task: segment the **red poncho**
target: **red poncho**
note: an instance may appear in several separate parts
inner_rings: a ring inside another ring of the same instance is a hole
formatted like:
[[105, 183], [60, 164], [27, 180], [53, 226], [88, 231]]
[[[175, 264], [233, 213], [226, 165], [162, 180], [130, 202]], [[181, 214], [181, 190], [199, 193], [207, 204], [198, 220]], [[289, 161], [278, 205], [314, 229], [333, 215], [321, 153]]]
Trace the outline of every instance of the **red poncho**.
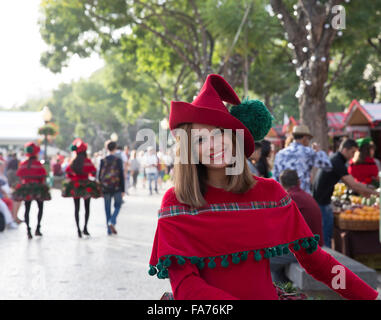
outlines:
[[47, 174], [45, 169], [42, 165], [37, 159], [33, 159], [29, 166], [29, 159], [20, 163], [19, 167], [16, 173], [17, 176], [20, 177], [21, 181], [22, 184], [34, 182], [37, 183], [43, 183]]
[[[275, 180], [255, 177], [257, 184], [244, 194], [234, 194], [218, 188], [208, 187], [205, 198], [208, 204], [198, 209], [192, 209], [176, 200], [173, 188], [167, 191], [163, 199], [151, 256], [149, 274], [170, 279], [175, 299], [278, 299], [277, 294], [272, 282], [269, 267], [269, 258], [286, 254], [291, 250], [303, 266], [310, 265], [309, 270], [312, 275], [329, 285], [332, 278], [331, 267], [341, 264], [318, 247], [318, 238], [313, 235], [295, 204], [284, 190]], [[337, 291], [349, 298], [375, 299], [378, 293], [362, 281], [347, 268], [347, 286], [354, 286], [349, 290]]]

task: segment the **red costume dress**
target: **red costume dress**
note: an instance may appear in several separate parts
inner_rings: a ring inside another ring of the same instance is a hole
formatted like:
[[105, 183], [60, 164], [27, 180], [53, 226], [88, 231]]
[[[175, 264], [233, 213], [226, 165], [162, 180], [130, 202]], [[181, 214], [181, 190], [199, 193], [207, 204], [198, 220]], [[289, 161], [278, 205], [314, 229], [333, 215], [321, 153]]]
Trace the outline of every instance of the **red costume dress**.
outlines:
[[20, 179], [21, 183], [17, 184], [14, 191], [12, 196], [15, 201], [27, 201], [36, 200], [43, 201], [50, 200], [51, 196], [49, 190], [49, 186], [45, 184], [45, 179], [47, 175], [45, 168], [41, 164], [37, 159], [33, 159], [29, 163], [29, 159], [20, 163], [19, 167], [16, 174]]
[[62, 197], [85, 198], [97, 198], [101, 196], [101, 192], [99, 184], [93, 180], [89, 180], [89, 176], [94, 177], [96, 176], [96, 169], [90, 159], [86, 158], [83, 165], [82, 174], [78, 174], [72, 169], [70, 165], [66, 168], [66, 173], [67, 181], [64, 182], [64, 186], [62, 192]]
[[351, 160], [350, 160], [348, 169], [348, 173], [353, 176], [356, 181], [365, 184], [370, 184], [374, 181], [378, 181], [378, 168], [373, 158], [369, 157], [367, 157], [363, 163], [356, 164]]
[[[159, 214], [159, 218], [152, 251], [149, 274], [164, 278], [169, 277], [175, 299], [244, 299], [253, 300], [257, 299], [278, 300], [278, 295], [272, 281], [269, 263], [269, 258], [292, 251], [301, 265], [316, 279], [322, 282], [347, 299], [376, 299], [378, 293], [347, 268], [342, 265], [318, 246], [318, 237], [313, 235], [295, 204], [276, 180], [254, 177], [257, 182], [252, 189], [243, 194], [236, 194], [209, 186], [205, 195], [206, 205], [195, 210], [177, 201], [173, 188], [169, 189], [164, 196]], [[345, 289], [336, 289], [331, 286], [336, 273], [332, 273], [333, 267], [340, 265], [345, 271]]]

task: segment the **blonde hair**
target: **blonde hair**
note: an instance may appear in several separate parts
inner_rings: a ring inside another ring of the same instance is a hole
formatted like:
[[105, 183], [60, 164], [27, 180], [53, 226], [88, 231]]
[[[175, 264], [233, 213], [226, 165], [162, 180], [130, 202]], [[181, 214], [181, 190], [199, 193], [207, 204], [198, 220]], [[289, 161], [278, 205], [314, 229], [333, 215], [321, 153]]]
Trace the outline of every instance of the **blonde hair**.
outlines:
[[[207, 186], [207, 169], [205, 165], [201, 164], [195, 164], [191, 163], [191, 158], [195, 150], [192, 148], [191, 135], [192, 123], [187, 123], [179, 126], [182, 129], [187, 133], [187, 139], [180, 139], [179, 135], [176, 138], [177, 142], [176, 157], [180, 158], [180, 150], [189, 150], [188, 155], [188, 160], [186, 164], [177, 161], [174, 166], [174, 188], [177, 200], [194, 208], [201, 207], [207, 203], [204, 197]], [[225, 190], [234, 193], [244, 193], [251, 189], [255, 182], [253, 176], [248, 167], [246, 157], [244, 156], [243, 172], [238, 175], [228, 175], [228, 183]], [[233, 130], [233, 151], [240, 152], [235, 142], [235, 134]]]

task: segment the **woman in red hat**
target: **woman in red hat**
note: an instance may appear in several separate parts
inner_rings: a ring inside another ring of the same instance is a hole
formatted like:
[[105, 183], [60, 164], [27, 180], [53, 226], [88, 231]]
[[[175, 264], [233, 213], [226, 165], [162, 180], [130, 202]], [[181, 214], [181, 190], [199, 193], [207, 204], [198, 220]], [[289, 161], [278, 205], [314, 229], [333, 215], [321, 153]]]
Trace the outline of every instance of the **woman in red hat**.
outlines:
[[356, 181], [364, 184], [371, 185], [378, 187], [379, 183], [378, 174], [378, 168], [374, 159], [375, 149], [375, 145], [370, 137], [364, 137], [366, 138], [356, 139], [359, 149], [355, 154], [353, 158], [349, 162], [348, 173], [354, 177]]
[[29, 224], [29, 214], [32, 200], [36, 200], [38, 207], [38, 218], [37, 227], [35, 233], [36, 236], [42, 236], [40, 229], [41, 225], [41, 221], [43, 214], [43, 202], [52, 198], [49, 191], [49, 187], [45, 182], [45, 180], [47, 173], [45, 169], [37, 158], [40, 150], [39, 146], [32, 142], [30, 142], [25, 145], [25, 154], [27, 158], [25, 161], [21, 162], [17, 171], [16, 174], [21, 180], [19, 184], [17, 184], [13, 193], [13, 199], [16, 201], [25, 201], [25, 222], [27, 226], [27, 232], [29, 240], [33, 238]]
[[90, 199], [100, 197], [100, 188], [98, 183], [94, 180], [90, 180], [88, 176], [95, 177], [96, 173], [96, 168], [87, 156], [87, 144], [78, 138], [74, 140], [71, 146], [71, 150], [75, 152], [75, 156], [66, 169], [66, 175], [68, 180], [64, 182], [62, 192], [62, 197], [71, 197], [74, 199], [75, 211], [75, 219], [77, 227], [78, 235], [81, 239], [82, 233], [79, 224], [80, 198], [83, 198], [85, 207], [85, 222], [83, 232], [86, 235], [90, 235], [87, 229], [87, 226], [90, 214]]
[[[292, 252], [307, 272], [347, 299], [376, 299], [378, 293], [353, 273], [318, 246], [318, 237], [312, 233], [294, 202], [278, 182], [272, 179], [256, 177], [250, 173], [246, 160], [254, 152], [254, 142], [263, 139], [272, 126], [272, 116], [259, 100], [248, 100], [241, 102], [229, 84], [220, 75], [209, 75], [199, 95], [192, 103], [171, 102], [170, 126], [179, 141], [175, 167], [174, 186], [167, 191], [162, 200], [149, 266], [149, 274], [162, 279], [169, 278], [175, 299], [209, 300], [222, 299], [279, 299], [271, 277], [269, 258]], [[339, 269], [345, 274], [345, 283], [339, 283], [334, 279]], [[229, 111], [223, 102], [233, 105]]]

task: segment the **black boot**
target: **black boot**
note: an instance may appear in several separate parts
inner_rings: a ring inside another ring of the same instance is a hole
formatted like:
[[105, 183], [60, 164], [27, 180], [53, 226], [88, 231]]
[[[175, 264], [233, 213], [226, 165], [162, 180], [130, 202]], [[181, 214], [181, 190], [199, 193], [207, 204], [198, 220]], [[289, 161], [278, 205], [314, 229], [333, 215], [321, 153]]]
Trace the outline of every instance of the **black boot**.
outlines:
[[42, 236], [42, 233], [40, 231], [40, 226], [37, 226], [35, 233], [36, 236]]
[[87, 227], [84, 227], [83, 234], [89, 236], [90, 236], [89, 231], [88, 233]]
[[81, 230], [78, 229], [78, 237], [81, 238], [82, 238], [82, 235]]
[[33, 236], [32, 236], [30, 227], [28, 227], [27, 230], [28, 239], [33, 239]]

